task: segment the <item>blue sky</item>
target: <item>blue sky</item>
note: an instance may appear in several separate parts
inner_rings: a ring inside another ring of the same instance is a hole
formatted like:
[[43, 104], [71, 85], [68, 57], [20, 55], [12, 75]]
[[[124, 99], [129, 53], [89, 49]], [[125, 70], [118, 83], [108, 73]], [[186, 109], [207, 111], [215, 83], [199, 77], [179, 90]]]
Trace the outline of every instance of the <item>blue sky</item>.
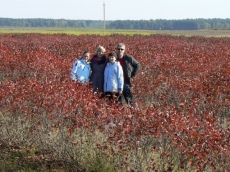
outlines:
[[0, 0], [0, 18], [46, 18], [51, 19], [92, 20], [104, 20], [103, 3], [105, 3], [105, 20], [133, 20], [168, 19], [187, 19], [206, 18], [204, 19], [213, 18], [230, 18], [230, 0], [103, 0], [99, 1], [95, 0]]

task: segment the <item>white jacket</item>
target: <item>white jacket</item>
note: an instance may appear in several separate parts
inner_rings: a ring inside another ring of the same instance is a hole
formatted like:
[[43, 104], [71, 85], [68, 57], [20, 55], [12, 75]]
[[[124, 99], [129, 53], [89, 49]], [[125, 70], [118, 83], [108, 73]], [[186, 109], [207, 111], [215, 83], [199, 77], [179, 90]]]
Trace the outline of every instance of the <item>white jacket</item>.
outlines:
[[121, 66], [119, 62], [113, 62], [115, 63], [108, 62], [104, 72], [104, 92], [116, 92], [123, 91], [124, 80], [122, 67]]
[[84, 83], [84, 82], [89, 81], [90, 73], [91, 75], [91, 70], [90, 63], [86, 63], [84, 59], [79, 59], [75, 61], [72, 68], [71, 73], [71, 79], [75, 81], [77, 80], [78, 81]]

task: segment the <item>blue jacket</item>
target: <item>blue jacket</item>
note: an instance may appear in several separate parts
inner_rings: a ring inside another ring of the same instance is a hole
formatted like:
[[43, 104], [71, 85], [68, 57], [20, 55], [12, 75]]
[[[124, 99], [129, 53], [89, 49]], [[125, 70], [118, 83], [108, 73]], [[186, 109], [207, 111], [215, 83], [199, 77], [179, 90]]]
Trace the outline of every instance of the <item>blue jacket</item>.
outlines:
[[113, 62], [115, 63], [108, 62], [104, 72], [104, 92], [116, 92], [123, 91], [124, 80], [122, 67], [121, 66], [119, 62]]
[[75, 61], [72, 68], [71, 73], [71, 79], [75, 81], [77, 80], [83, 83], [87, 81], [89, 81], [90, 73], [91, 75], [91, 70], [90, 63], [86, 63], [84, 59], [79, 59]]

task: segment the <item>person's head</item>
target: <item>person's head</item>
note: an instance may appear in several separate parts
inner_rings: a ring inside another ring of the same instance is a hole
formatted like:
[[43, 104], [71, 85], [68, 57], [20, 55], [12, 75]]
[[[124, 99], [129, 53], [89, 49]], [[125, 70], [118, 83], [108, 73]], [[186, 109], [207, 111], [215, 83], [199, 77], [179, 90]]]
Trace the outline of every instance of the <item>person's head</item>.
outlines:
[[109, 61], [112, 63], [114, 63], [117, 59], [117, 54], [113, 52], [112, 52], [108, 54]]
[[96, 53], [97, 57], [102, 57], [104, 54], [106, 50], [103, 46], [98, 46], [96, 50]]
[[83, 54], [83, 58], [87, 63], [89, 61], [90, 57], [90, 52], [88, 51], [84, 51]]
[[117, 43], [116, 49], [116, 53], [118, 57], [120, 57], [124, 55], [125, 51], [125, 44], [123, 43], [119, 43], [118, 45]]

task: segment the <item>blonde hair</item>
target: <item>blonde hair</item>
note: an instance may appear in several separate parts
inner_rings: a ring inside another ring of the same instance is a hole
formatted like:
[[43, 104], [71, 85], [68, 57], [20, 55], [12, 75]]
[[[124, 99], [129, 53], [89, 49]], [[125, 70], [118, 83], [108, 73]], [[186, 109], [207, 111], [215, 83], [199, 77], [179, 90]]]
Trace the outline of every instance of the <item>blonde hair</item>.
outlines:
[[107, 51], [106, 50], [103, 46], [99, 45], [96, 50], [96, 53], [101, 50], [103, 52]]

